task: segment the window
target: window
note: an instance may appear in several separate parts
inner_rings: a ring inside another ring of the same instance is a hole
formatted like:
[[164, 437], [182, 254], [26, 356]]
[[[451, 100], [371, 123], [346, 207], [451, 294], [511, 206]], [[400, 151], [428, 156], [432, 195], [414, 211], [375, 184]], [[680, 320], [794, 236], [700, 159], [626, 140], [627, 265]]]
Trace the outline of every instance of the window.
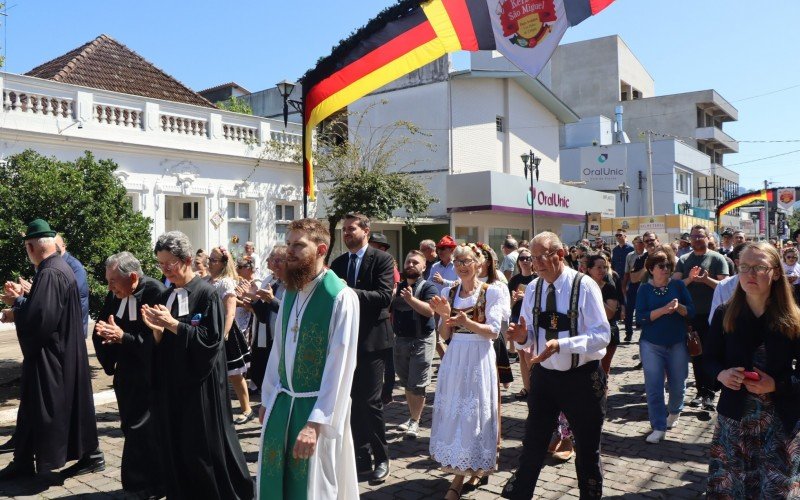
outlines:
[[504, 130], [504, 120], [502, 116], [496, 116], [496, 128], [497, 132], [503, 132]]
[[[252, 222], [250, 218], [251, 210], [251, 202], [228, 201], [227, 210], [228, 228], [229, 244], [230, 250], [234, 256], [244, 255], [244, 244], [248, 241], [252, 240], [251, 233]], [[238, 242], [233, 244], [234, 236], [238, 237]]]
[[498, 267], [502, 260], [503, 256], [502, 251], [502, 246], [508, 235], [510, 235], [519, 242], [528, 239], [529, 231], [515, 228], [489, 228], [489, 239], [488, 243], [496, 252], [500, 261], [497, 263]]
[[275, 216], [276, 218], [275, 228], [276, 232], [276, 238], [278, 243], [285, 243], [286, 237], [288, 230], [289, 223], [295, 219], [295, 206], [286, 204], [276, 204]]
[[686, 194], [688, 191], [688, 174], [681, 172], [676, 172], [675, 179], [675, 191], [679, 193]]
[[199, 202], [184, 202], [182, 205], [182, 220], [198, 220], [198, 210]]

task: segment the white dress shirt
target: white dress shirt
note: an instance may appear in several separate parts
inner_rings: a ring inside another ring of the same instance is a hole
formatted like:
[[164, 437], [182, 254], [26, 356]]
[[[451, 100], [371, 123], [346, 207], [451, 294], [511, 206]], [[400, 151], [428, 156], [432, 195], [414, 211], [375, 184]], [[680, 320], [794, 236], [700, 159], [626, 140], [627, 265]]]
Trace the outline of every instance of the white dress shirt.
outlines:
[[[577, 335], [571, 338], [568, 330], [558, 332], [559, 351], [541, 363], [542, 367], [550, 370], [567, 371], [572, 367], [572, 354], [579, 354], [579, 366], [591, 361], [602, 359], [606, 352], [606, 347], [610, 341], [610, 326], [607, 319], [600, 287], [587, 275], [581, 282], [578, 304], [578, 316]], [[568, 313], [572, 284], [578, 272], [566, 266], [553, 284], [555, 288], [557, 311], [564, 314]], [[518, 348], [527, 348], [534, 344], [534, 355], [538, 355], [535, 345], [533, 327], [533, 313], [536, 283], [543, 278], [537, 278], [527, 286], [521, 308], [521, 314], [528, 326], [528, 338], [526, 344], [517, 344]], [[546, 307], [547, 291], [549, 284], [545, 281], [542, 289], [540, 309], [545, 312]], [[538, 336], [539, 349], [546, 345], [546, 330], [540, 325]]]
[[733, 295], [739, 283], [739, 274], [732, 276], [730, 276], [718, 282], [718, 283], [714, 290], [708, 321], [710, 324], [718, 307], [728, 301]]

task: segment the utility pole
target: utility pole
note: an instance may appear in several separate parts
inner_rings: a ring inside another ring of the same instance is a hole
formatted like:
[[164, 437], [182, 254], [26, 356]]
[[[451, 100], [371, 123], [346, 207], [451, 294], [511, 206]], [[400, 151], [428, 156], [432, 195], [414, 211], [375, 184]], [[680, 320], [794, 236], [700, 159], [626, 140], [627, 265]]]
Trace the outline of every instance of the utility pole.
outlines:
[[655, 215], [654, 210], [654, 181], [653, 176], [652, 153], [651, 135], [652, 133], [649, 129], [646, 133], [646, 145], [648, 169], [648, 177], [647, 181], [648, 183], [649, 205], [649, 213], [651, 217]]

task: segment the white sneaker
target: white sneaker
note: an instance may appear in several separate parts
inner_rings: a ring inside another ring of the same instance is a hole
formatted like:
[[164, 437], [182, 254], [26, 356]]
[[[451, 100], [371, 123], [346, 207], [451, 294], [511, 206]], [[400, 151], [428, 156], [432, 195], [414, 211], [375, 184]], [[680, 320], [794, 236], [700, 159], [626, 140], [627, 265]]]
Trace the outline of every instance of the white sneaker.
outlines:
[[398, 425], [398, 429], [399, 429], [402, 431], [406, 431], [408, 430], [410, 425], [413, 421], [413, 420], [409, 418], [408, 420], [403, 423]]
[[410, 419], [408, 427], [405, 433], [405, 437], [409, 439], [415, 439], [418, 437], [419, 427], [419, 423]]
[[665, 432], [663, 431], [654, 430], [651, 434], [646, 437], [646, 440], [648, 443], [655, 444], [659, 443], [665, 436]]
[[672, 429], [676, 426], [675, 425], [679, 419], [680, 414], [669, 414], [666, 420], [667, 424], [666, 423], [667, 429]]

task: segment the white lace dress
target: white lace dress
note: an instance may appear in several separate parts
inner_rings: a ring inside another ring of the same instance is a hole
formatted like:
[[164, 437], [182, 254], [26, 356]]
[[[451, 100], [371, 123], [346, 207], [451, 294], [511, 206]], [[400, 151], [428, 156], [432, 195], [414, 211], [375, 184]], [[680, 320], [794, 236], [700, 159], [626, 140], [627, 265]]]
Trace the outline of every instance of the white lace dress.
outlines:
[[[498, 441], [498, 385], [495, 353], [492, 340], [474, 333], [454, 333], [439, 370], [434, 406], [430, 443], [431, 457], [441, 465], [443, 471], [462, 475], [490, 474], [495, 470]], [[486, 323], [496, 335], [500, 332], [501, 324], [507, 304], [499, 287], [489, 286], [485, 293], [486, 305]], [[467, 309], [475, 306], [480, 292], [479, 287], [470, 298], [460, 298], [457, 291], [452, 306], [457, 309]], [[441, 291], [442, 296], [449, 299], [450, 287]]]

